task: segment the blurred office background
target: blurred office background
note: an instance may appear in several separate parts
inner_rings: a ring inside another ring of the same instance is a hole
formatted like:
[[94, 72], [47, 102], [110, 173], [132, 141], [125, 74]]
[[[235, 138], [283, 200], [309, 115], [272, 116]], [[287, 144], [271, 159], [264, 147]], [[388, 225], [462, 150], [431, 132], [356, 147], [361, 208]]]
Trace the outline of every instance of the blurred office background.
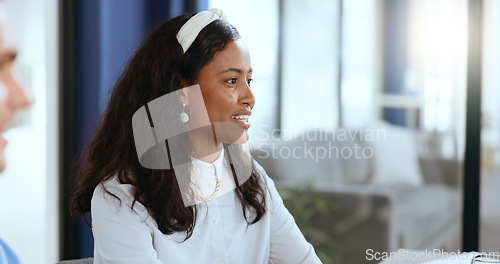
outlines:
[[[251, 120], [250, 141], [254, 153], [281, 190], [290, 210], [325, 263], [377, 263], [365, 260], [366, 250], [393, 251], [402, 248], [421, 250], [426, 249], [463, 250], [464, 230], [463, 221], [475, 218], [465, 209], [475, 205], [475, 199], [464, 200], [464, 190], [472, 186], [464, 185], [464, 169], [467, 141], [466, 124], [472, 124], [466, 117], [469, 64], [468, 26], [473, 18], [482, 21], [482, 69], [477, 73], [482, 81], [480, 144], [480, 151], [469, 153], [480, 160], [480, 213], [478, 251], [500, 252], [500, 205], [497, 201], [500, 188], [500, 56], [500, 0], [471, 1], [483, 4], [481, 16], [470, 18], [469, 0], [258, 0], [252, 1], [194, 0], [5, 0], [12, 30], [20, 51], [16, 66], [24, 82], [37, 99], [32, 108], [22, 113], [16, 125], [5, 134], [9, 144], [7, 148], [7, 170], [0, 176], [0, 237], [18, 253], [23, 263], [53, 263], [61, 259], [85, 258], [93, 255], [92, 232], [81, 219], [71, 220], [68, 212], [71, 178], [70, 172], [77, 154], [91, 135], [96, 118], [105, 106], [108, 94], [124, 64], [151, 29], [163, 20], [185, 13], [216, 7], [223, 9], [231, 22], [240, 32], [251, 52], [256, 103]], [[373, 150], [373, 158], [330, 157], [312, 161], [291, 155], [285, 151], [266, 156], [273, 146], [283, 150], [306, 146], [328, 149], [330, 143], [341, 149], [359, 146]], [[370, 131], [383, 131], [384, 137], [372, 141], [360, 136], [335, 142], [301, 137], [306, 134]]]

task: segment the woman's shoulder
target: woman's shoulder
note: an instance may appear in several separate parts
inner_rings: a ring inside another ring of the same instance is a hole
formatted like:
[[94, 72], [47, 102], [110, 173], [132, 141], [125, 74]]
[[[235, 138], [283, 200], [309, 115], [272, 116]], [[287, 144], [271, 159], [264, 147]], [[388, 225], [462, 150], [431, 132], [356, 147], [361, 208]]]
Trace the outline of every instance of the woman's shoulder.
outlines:
[[263, 183], [263, 187], [266, 193], [267, 197], [266, 199], [269, 204], [271, 210], [273, 210], [277, 207], [282, 203], [282, 199], [275, 185], [275, 183], [272, 178], [268, 175], [264, 168], [254, 159], [253, 158], [254, 167], [259, 176], [260, 176]]
[[275, 184], [271, 177], [267, 174], [266, 170], [254, 159], [253, 158], [253, 162], [255, 170], [260, 177], [263, 182], [264, 182], [266, 186], [264, 187], [270, 187], [275, 188]]
[[95, 188], [91, 202], [91, 210], [94, 218], [94, 214], [114, 214], [118, 216], [125, 216], [131, 213], [140, 217], [145, 221], [149, 219], [149, 214], [147, 209], [140, 202], [135, 200], [133, 193], [133, 185], [121, 183], [116, 175], [107, 180], [102, 182]]
[[133, 202], [134, 199], [133, 194], [133, 186], [129, 184], [124, 184], [120, 183], [117, 176], [114, 176], [98, 184], [94, 190], [92, 200], [96, 200], [109, 202], [115, 200], [120, 200], [123, 202]]

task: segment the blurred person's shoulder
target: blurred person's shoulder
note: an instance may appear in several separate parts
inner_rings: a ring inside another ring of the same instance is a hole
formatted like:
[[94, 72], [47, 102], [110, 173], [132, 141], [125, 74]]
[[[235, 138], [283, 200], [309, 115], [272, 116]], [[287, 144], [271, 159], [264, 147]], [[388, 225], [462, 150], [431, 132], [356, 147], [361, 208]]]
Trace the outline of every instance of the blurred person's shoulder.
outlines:
[[20, 262], [18, 258], [14, 253], [1, 238], [0, 241], [0, 263], [5, 264], [19, 264]]

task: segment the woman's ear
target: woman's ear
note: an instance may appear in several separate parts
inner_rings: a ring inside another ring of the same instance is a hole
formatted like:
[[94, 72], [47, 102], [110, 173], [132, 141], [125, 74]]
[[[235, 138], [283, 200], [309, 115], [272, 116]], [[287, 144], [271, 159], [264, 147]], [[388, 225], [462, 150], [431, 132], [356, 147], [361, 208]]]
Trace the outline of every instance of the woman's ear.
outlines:
[[188, 100], [188, 94], [186, 88], [185, 90], [186, 86], [182, 86], [182, 88], [178, 90], [177, 89], [177, 94], [179, 98], [179, 101], [182, 102], [187, 102]]
[[189, 86], [186, 81], [181, 78], [180, 81], [180, 89], [184, 88]]
[[185, 80], [181, 78], [180, 81], [180, 89], [177, 90], [177, 92], [179, 99], [180, 102], [187, 102], [188, 100], [188, 92], [185, 88], [189, 87], [189, 84]]

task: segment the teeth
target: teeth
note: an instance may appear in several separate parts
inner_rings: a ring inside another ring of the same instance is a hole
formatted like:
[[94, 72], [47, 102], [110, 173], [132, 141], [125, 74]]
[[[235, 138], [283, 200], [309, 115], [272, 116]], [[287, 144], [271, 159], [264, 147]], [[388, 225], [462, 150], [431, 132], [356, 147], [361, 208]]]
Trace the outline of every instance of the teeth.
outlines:
[[240, 115], [236, 116], [231, 116], [231, 118], [248, 123], [248, 121], [249, 115]]
[[238, 116], [231, 116], [232, 118], [237, 119], [247, 119], [250, 117], [247, 115], [240, 115]]

